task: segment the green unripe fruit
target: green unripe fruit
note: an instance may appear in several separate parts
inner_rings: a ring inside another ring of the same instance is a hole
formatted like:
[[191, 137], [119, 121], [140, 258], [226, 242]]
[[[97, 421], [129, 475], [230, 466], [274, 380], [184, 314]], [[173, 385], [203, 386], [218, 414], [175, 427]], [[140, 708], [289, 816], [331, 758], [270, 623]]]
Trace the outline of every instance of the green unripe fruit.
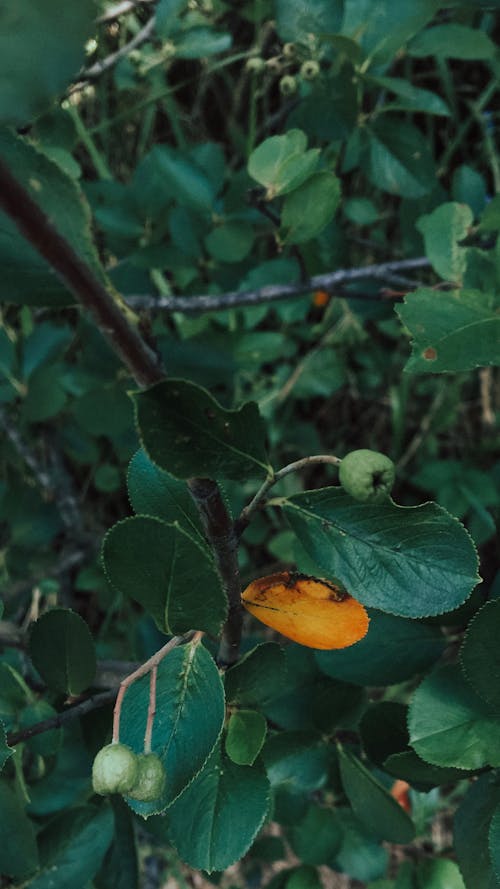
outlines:
[[283, 46], [283, 54], [285, 58], [293, 58], [296, 53], [296, 47], [294, 43], [290, 42], [286, 42]]
[[252, 57], [248, 59], [245, 66], [246, 70], [252, 73], [257, 73], [261, 71], [265, 68], [265, 64], [264, 60], [260, 57]]
[[283, 76], [279, 82], [280, 93], [285, 96], [292, 95], [296, 92], [297, 88], [297, 84], [295, 78], [290, 75]]
[[339, 470], [339, 479], [346, 492], [359, 501], [379, 502], [387, 499], [390, 494], [395, 478], [395, 466], [391, 459], [384, 454], [366, 449], [360, 449], [349, 453], [341, 462]]
[[310, 60], [303, 63], [300, 69], [300, 74], [303, 79], [308, 81], [313, 80], [317, 78], [320, 72], [320, 68], [319, 63], [313, 60]]
[[136, 782], [131, 790], [127, 795], [133, 799], [145, 802], [151, 802], [156, 800], [162, 796], [165, 787], [166, 779], [166, 774], [165, 769], [159, 757], [153, 753], [141, 754], [137, 757], [138, 762], [138, 773]]
[[93, 765], [92, 774], [93, 788], [96, 793], [103, 795], [115, 793], [127, 794], [136, 783], [138, 775], [138, 757], [128, 746], [118, 743], [111, 743], [100, 750], [96, 756]]

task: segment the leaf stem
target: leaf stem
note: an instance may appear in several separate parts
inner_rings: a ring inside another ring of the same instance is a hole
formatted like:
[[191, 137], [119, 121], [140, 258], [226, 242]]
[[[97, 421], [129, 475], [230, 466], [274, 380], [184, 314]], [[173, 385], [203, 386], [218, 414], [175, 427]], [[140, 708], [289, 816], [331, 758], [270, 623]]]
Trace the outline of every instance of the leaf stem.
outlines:
[[242, 511], [236, 523], [235, 523], [238, 536], [240, 536], [249, 523], [250, 517], [263, 501], [268, 491], [273, 486], [283, 478], [291, 473], [299, 471], [305, 467], [316, 464], [328, 464], [339, 466], [341, 462], [341, 458], [333, 455], [312, 455], [300, 459], [289, 464], [277, 471], [269, 475], [248, 505]]
[[[123, 699], [127, 690], [135, 681], [158, 667], [159, 664], [173, 648], [190, 641], [200, 641], [195, 639], [199, 634], [195, 631], [191, 631], [183, 636], [175, 636], [170, 640], [149, 659], [127, 677], [121, 681], [114, 709], [112, 743], [118, 743], [120, 734], [120, 718]], [[149, 730], [152, 734], [152, 722], [154, 717], [155, 701], [153, 707], [151, 705], [151, 690], [150, 693], [150, 702], [148, 712], [148, 724], [146, 730], [145, 745]], [[150, 716], [152, 711], [151, 726], [149, 726]], [[154, 688], [154, 693], [156, 697], [156, 682]], [[151, 739], [151, 734], [149, 734], [149, 744]]]

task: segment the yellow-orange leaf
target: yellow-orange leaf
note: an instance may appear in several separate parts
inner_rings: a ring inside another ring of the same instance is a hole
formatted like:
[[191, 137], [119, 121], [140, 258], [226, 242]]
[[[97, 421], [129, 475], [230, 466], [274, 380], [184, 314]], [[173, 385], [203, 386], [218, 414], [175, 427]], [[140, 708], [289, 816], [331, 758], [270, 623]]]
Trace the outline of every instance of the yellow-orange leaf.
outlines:
[[329, 581], [289, 571], [285, 571], [256, 579], [243, 591], [242, 600], [244, 607], [263, 623], [302, 645], [318, 649], [340, 649], [353, 645], [365, 636], [368, 629], [369, 619], [364, 606], [339, 587]]

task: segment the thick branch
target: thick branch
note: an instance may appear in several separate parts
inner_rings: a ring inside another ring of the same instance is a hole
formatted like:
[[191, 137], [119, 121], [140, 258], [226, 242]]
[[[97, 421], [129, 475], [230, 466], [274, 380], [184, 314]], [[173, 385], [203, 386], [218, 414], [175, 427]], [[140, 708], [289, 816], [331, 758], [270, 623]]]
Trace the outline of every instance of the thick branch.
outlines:
[[26, 239], [50, 264], [64, 283], [77, 299], [93, 316], [100, 330], [109, 341], [114, 349], [140, 386], [147, 386], [160, 380], [163, 375], [157, 359], [136, 331], [130, 324], [118, 304], [84, 261], [57, 229], [26, 190], [12, 175], [0, 158], [0, 206], [13, 221]]
[[[83, 307], [91, 312], [99, 328], [141, 387], [158, 382], [163, 376], [163, 371], [156, 357], [144, 342], [135, 328], [130, 325], [123, 311], [85, 263], [61, 235], [23, 187], [14, 178], [0, 159], [0, 205], [35, 249], [49, 262]], [[218, 568], [229, 599], [229, 616], [222, 643], [224, 663], [233, 663], [237, 658], [241, 632], [241, 610], [236, 538], [233, 525], [216, 482], [204, 479], [191, 479], [190, 489], [200, 511], [209, 542], [213, 548]]]
[[219, 574], [228, 597], [229, 608], [228, 617], [223, 630], [218, 656], [218, 661], [221, 666], [229, 666], [238, 659], [242, 628], [241, 588], [237, 555], [238, 542], [234, 527], [222, 498], [221, 493], [216, 483], [208, 479], [191, 479], [188, 483], [191, 494], [199, 510], [206, 534], [212, 546]]
[[[424, 256], [412, 259], [383, 263], [358, 268], [342, 269], [313, 276], [307, 280], [289, 284], [268, 285], [254, 290], [240, 291], [233, 291], [217, 295], [170, 296], [155, 297], [147, 295], [127, 296], [127, 304], [136, 309], [152, 309], [190, 314], [256, 305], [294, 298], [315, 290], [325, 290], [334, 294], [340, 287], [354, 281], [375, 279], [392, 283], [404, 281], [406, 286], [412, 285], [409, 279], [399, 277], [398, 272], [430, 268], [429, 260]], [[346, 298], [381, 299], [381, 293], [351, 293], [346, 291], [341, 294]], [[419, 286], [416, 281], [413, 286]]]

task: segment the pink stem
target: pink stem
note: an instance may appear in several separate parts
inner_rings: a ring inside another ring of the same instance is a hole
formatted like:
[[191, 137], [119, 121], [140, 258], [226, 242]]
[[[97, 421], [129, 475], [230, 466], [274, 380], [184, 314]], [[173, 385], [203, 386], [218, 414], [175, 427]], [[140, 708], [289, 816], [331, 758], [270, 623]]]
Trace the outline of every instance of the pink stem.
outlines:
[[156, 711], [156, 684], [158, 667], [155, 665], [152, 669], [150, 675], [150, 693], [148, 710], [146, 727], [144, 739], [144, 753], [148, 754], [151, 753], [151, 747], [154, 718]]
[[168, 653], [174, 648], [181, 644], [189, 641], [198, 642], [204, 633], [191, 632], [183, 636], [175, 636], [150, 658], [136, 670], [128, 676], [121, 682], [114, 708], [112, 742], [118, 744], [120, 733], [120, 720], [122, 704], [126, 690], [138, 679], [145, 675], [152, 670], [157, 668], [159, 664]]

